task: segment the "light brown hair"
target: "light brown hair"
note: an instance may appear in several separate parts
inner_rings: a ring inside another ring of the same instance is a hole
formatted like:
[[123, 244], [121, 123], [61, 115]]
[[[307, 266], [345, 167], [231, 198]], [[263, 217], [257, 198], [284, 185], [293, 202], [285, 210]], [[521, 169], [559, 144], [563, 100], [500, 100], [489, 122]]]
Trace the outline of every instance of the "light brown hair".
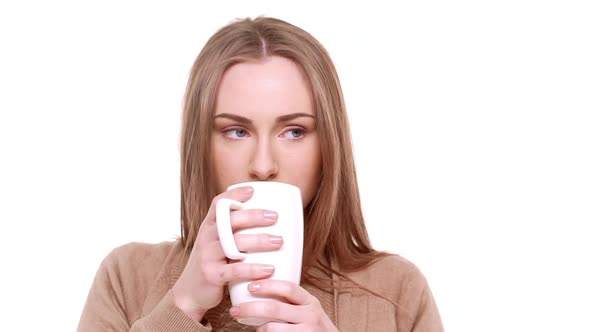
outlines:
[[322, 165], [321, 179], [315, 195], [306, 208], [305, 215], [303, 282], [313, 282], [307, 272], [308, 267], [317, 266], [330, 271], [329, 262], [334, 262], [343, 273], [363, 269], [385, 253], [375, 251], [370, 244], [362, 213], [354, 163], [350, 131], [343, 96], [336, 70], [326, 50], [313, 36], [298, 27], [274, 18], [258, 17], [259, 18], [238, 20], [222, 28], [209, 39], [193, 65], [185, 94], [181, 142], [181, 198], [182, 240], [185, 248], [192, 248], [201, 222], [205, 217], [215, 194], [213, 178], [214, 171], [210, 164], [211, 136], [217, 91], [222, 75], [232, 65], [246, 61], [259, 60], [269, 56], [279, 56], [287, 58], [297, 63], [305, 75], [312, 93], [316, 115], [316, 126], [321, 147]]

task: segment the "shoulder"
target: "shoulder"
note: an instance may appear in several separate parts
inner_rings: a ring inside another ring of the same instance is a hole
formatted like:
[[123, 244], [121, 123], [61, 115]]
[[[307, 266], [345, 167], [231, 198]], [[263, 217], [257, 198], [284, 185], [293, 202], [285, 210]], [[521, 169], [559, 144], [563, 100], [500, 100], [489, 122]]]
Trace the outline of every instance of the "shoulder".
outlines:
[[380, 258], [364, 269], [350, 274], [352, 280], [391, 301], [395, 303], [403, 302], [407, 298], [420, 298], [424, 291], [428, 290], [428, 284], [426, 279], [421, 270], [411, 261], [399, 255], [390, 254], [384, 257]]
[[160, 279], [169, 275], [177, 264], [183, 250], [179, 240], [171, 242], [163, 242], [155, 244], [134, 242], [123, 245], [115, 248], [104, 258], [100, 269], [107, 273], [111, 279], [115, 279], [124, 284], [128, 281], [142, 279], [146, 281]]
[[399, 330], [426, 331], [444, 331], [437, 306], [427, 281], [420, 269], [412, 262], [398, 255], [388, 255], [378, 260], [363, 270], [350, 274], [351, 279], [363, 288], [371, 291], [373, 296], [383, 299], [395, 306], [396, 322]]
[[155, 244], [139, 243], [130, 243], [113, 249], [103, 260], [96, 274], [84, 308], [81, 324], [96, 327], [101, 324], [127, 326], [141, 317], [147, 301], [153, 297], [153, 302], [159, 301], [169, 286], [182, 256], [183, 250], [180, 241]]
[[418, 278], [419, 279], [424, 278], [419, 268], [411, 261], [399, 255], [391, 254], [386, 255], [386, 256], [379, 258], [362, 270], [352, 273], [351, 276], [353, 276], [357, 279], [365, 280], [374, 282], [385, 281], [391, 282], [392, 280], [401, 281]]
[[104, 260], [102, 264], [111, 265], [123, 265], [125, 266], [139, 268], [152, 265], [149, 263], [156, 263], [165, 261], [175, 246], [176, 242], [163, 242], [156, 244], [133, 242], [114, 248]]
[[178, 239], [174, 242], [164, 242], [156, 244], [142, 243], [131, 243], [120, 246], [112, 250], [104, 259], [95, 278], [93, 287], [96, 294], [116, 300], [126, 313], [131, 322], [140, 316], [146, 300], [150, 293], [161, 288], [162, 292], [169, 288], [175, 276], [183, 251], [181, 243]]

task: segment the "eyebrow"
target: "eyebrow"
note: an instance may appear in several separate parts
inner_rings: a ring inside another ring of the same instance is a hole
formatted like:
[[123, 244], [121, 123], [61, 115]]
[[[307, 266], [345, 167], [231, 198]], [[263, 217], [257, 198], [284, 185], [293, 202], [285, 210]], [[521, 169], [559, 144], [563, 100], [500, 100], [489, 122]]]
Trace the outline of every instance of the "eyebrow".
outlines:
[[[314, 119], [316, 118], [312, 114], [299, 112], [300, 113], [293, 113], [280, 116], [276, 118], [275, 123], [282, 123], [290, 121], [300, 117], [309, 117]], [[226, 113], [222, 113], [215, 116], [214, 119], [221, 118], [226, 118], [238, 122], [246, 124], [252, 124], [252, 120], [242, 116], [234, 114]]]

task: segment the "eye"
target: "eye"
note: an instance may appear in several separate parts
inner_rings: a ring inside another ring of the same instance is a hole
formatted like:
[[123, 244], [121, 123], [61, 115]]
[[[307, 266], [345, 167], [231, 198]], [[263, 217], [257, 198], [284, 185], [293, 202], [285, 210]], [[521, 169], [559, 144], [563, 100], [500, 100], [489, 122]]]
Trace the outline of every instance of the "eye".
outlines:
[[224, 136], [225, 136], [231, 139], [240, 139], [244, 138], [248, 136], [248, 132], [245, 129], [241, 128], [231, 128], [223, 131]]
[[283, 136], [290, 140], [298, 140], [303, 138], [305, 134], [305, 130], [302, 128], [292, 128], [288, 130], [284, 132], [285, 133], [280, 136]]

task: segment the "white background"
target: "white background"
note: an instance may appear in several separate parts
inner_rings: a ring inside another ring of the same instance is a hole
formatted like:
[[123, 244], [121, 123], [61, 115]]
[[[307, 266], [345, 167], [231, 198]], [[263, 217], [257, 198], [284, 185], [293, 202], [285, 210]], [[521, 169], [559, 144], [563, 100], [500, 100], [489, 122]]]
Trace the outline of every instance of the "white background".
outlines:
[[115, 247], [132, 241], [155, 242], [171, 240], [179, 235], [179, 135], [182, 97], [191, 64], [209, 36], [235, 18], [265, 14], [284, 19], [312, 33], [328, 49], [339, 71], [351, 121], [363, 205], [374, 247], [402, 254], [422, 268], [435, 295], [447, 331], [590, 331], [590, 246], [588, 226], [590, 219], [590, 12], [583, 1], [510, 1], [399, 1], [385, 5], [380, 2], [362, 1], [359, 5], [330, 3], [221, 2], [145, 2], [111, 1], [93, 2], [37, 1], [1, 2], [0, 11], [0, 212], [1, 237], [0, 310], [2, 331], [74, 331], [92, 279], [103, 257]]

